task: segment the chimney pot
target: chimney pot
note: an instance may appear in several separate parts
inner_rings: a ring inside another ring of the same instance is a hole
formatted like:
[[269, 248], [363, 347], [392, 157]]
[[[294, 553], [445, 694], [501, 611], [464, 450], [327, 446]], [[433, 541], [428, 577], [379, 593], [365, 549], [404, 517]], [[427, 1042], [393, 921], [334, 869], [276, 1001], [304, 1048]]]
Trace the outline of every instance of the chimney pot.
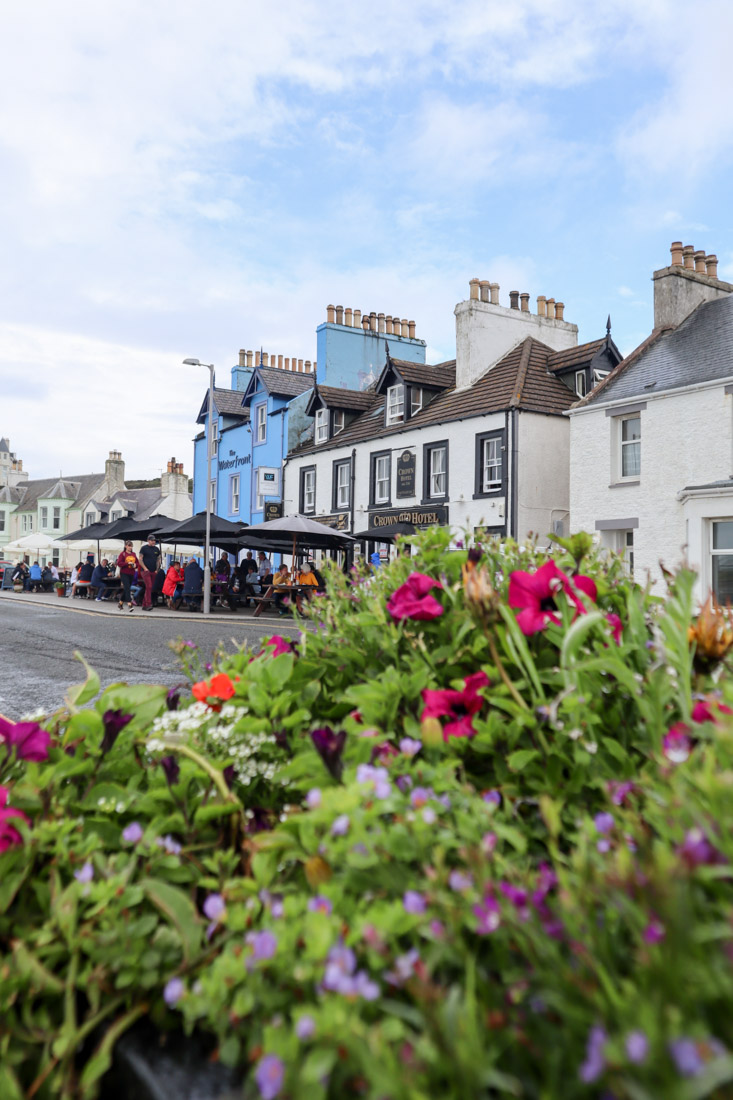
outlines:
[[543, 295], [537, 297], [537, 315], [540, 317], [546, 317], [546, 297]]
[[683, 248], [684, 265], [685, 269], [694, 270], [694, 245], [685, 245]]
[[490, 285], [489, 281], [485, 280], [481, 280], [479, 285], [480, 287], [480, 300], [484, 302], [489, 302], [489, 297]]
[[263, 353], [263, 364], [265, 367], [269, 366], [269, 353]]
[[169, 460], [167, 464], [167, 472], [170, 473], [172, 472], [172, 462]]
[[303, 371], [304, 362], [303, 359], [298, 359], [298, 372], [302, 373]]
[[330, 303], [327, 307], [327, 323], [335, 323], [335, 306]]
[[683, 246], [681, 241], [676, 241], [671, 244], [670, 250], [671, 254], [671, 266], [682, 266], [683, 262]]
[[387, 315], [385, 319], [385, 325], [387, 334], [393, 334], [393, 323], [391, 315]]
[[706, 254], [704, 250], [697, 250], [694, 254], [694, 259], [695, 265], [694, 270], [699, 273], [706, 274], [705, 259]]
[[470, 300], [479, 300], [480, 288], [480, 280], [477, 278], [473, 278], [469, 280], [470, 296]]
[[246, 351], [243, 349], [239, 349], [239, 366], [242, 367], [246, 365]]
[[708, 276], [717, 279], [719, 275], [717, 271], [718, 263], [717, 255], [711, 254], [706, 257], [706, 272]]
[[361, 310], [355, 309], [353, 313], [353, 327], [357, 328], [361, 327], [362, 323], [361, 316]]
[[529, 301], [530, 297], [529, 293], [525, 292], [520, 294], [521, 306], [521, 312], [529, 312]]
[[[283, 369], [283, 355], [279, 354], [277, 358], [277, 363], [278, 369]], [[273, 363], [274, 361], [274, 356], [273, 358]]]
[[490, 292], [491, 304], [499, 305], [499, 293], [500, 287], [497, 281], [490, 283]]
[[370, 319], [369, 314], [365, 313], [362, 318], [362, 327], [363, 331], [369, 330], [370, 324]]
[[410, 339], [415, 339], [416, 323], [415, 321], [409, 321], [408, 324], [409, 335]]
[[255, 355], [255, 365], [256, 367], [260, 366], [260, 352], [256, 350]]
[[515, 290], [509, 292], [510, 302], [510, 308], [515, 310], [519, 310], [519, 292]]
[[246, 353], [247, 361], [247, 367], [252, 367], [253, 355], [252, 351], [250, 350], [249, 349]]
[[406, 338], [409, 334], [409, 323], [407, 319], [403, 318], [401, 322], [401, 336]]
[[556, 320], [564, 321], [564, 303], [559, 301], [555, 305], [555, 316]]
[[290, 358], [286, 357], [284, 361], [284, 369], [289, 371], [290, 369]]
[[378, 313], [378, 330], [381, 334], [385, 332], [385, 317], [384, 313]]
[[343, 322], [343, 306], [337, 304], [336, 309], [336, 323], [342, 326]]
[[377, 315], [375, 311], [371, 311], [369, 315], [370, 328], [372, 332], [377, 332]]
[[555, 319], [555, 302], [554, 298], [548, 298], [546, 301], [546, 308], [547, 312], [546, 315], [548, 319]]
[[345, 310], [345, 325], [348, 327], [352, 327], [353, 321], [353, 311], [351, 307], [347, 307]]
[[310, 373], [311, 369], [311, 361], [305, 361], [305, 373]]

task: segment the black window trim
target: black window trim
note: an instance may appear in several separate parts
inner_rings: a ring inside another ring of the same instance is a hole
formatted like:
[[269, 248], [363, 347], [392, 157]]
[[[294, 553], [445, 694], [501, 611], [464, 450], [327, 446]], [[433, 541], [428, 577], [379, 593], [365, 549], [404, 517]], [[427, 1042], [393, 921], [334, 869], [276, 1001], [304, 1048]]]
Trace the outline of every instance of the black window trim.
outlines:
[[[392, 506], [392, 453], [390, 449], [386, 449], [370, 453], [370, 461], [369, 468], [370, 472], [369, 493], [370, 508], [387, 508]], [[387, 500], [378, 502], [375, 499], [376, 477], [375, 479], [376, 459], [387, 456], [389, 460], [389, 492]]]
[[[351, 505], [351, 457], [332, 460], [332, 512], [335, 513], [341, 511], [350, 509]], [[349, 470], [348, 489], [348, 499], [346, 505], [338, 505], [338, 468], [341, 466], [347, 466]]]
[[[316, 511], [316, 500], [317, 484], [316, 465], [305, 466], [300, 469], [299, 480], [299, 512], [304, 515], [315, 515]], [[306, 511], [304, 496], [304, 490], [305, 474], [313, 470], [314, 478], [314, 504], [312, 511]]]
[[[506, 432], [503, 428], [475, 434], [475, 479], [473, 499], [482, 499], [506, 496], [507, 490], [507, 469]], [[502, 459], [502, 477], [501, 484], [498, 488], [486, 491], [482, 491], [482, 455], [484, 442], [493, 438], [497, 438], [501, 441]]]
[[[420, 504], [424, 505], [449, 502], [450, 474], [450, 465], [449, 461], [450, 451], [448, 439], [442, 439], [423, 444], [423, 497]], [[443, 496], [430, 496], [430, 455], [432, 451], [441, 448], [445, 448], [446, 458], [446, 490]]]

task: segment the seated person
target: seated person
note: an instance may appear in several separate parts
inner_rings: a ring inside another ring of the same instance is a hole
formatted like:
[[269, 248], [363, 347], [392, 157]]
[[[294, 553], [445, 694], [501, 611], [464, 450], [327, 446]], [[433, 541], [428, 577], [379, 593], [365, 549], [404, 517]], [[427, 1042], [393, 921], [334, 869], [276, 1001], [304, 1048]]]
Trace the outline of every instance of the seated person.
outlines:
[[179, 561], [175, 560], [171, 563], [166, 574], [162, 589], [162, 594], [169, 608], [177, 610], [180, 605], [184, 581], [184, 572]]
[[95, 567], [92, 573], [90, 584], [96, 591], [96, 602], [101, 602], [104, 598], [110, 598], [105, 596], [106, 584], [109, 572], [107, 559], [102, 559], [99, 565]]
[[258, 551], [258, 558], [257, 571], [260, 585], [262, 589], [269, 587], [272, 583], [273, 570], [271, 562], [264, 551]]
[[278, 593], [277, 588], [284, 586], [290, 586], [292, 582], [290, 571], [286, 563], [282, 563], [278, 568], [273, 576], [273, 585], [276, 591], [274, 601], [280, 615], [284, 615], [286, 612], [284, 604], [285, 599], [289, 601], [289, 593], [281, 592]]
[[42, 570], [37, 560], [30, 567], [28, 582], [28, 591], [42, 591]]
[[161, 567], [159, 567], [155, 575], [151, 592], [151, 597], [153, 606], [157, 606], [158, 602], [163, 600], [162, 592], [166, 577], [166, 571]]
[[316, 579], [319, 590], [325, 590], [326, 586], [325, 579], [323, 575], [315, 566], [314, 562], [310, 561], [307, 564], [310, 571]]
[[50, 566], [46, 565], [42, 570], [41, 582], [43, 591], [50, 592], [53, 588], [54, 580], [56, 579]]
[[229, 579], [231, 571], [231, 566], [227, 552], [222, 552], [221, 557], [216, 562], [214, 568], [214, 575], [218, 577], [224, 576]]
[[77, 582], [80, 578], [79, 575], [84, 563], [80, 562], [75, 566], [73, 567], [70, 579], [71, 592], [72, 597], [76, 594], [76, 586]]
[[26, 589], [29, 581], [29, 571], [24, 561], [21, 560], [16, 566], [12, 574], [12, 581], [22, 583], [25, 590]]
[[318, 581], [311, 568], [311, 563], [305, 563], [298, 574], [297, 584], [305, 586], [309, 586], [318, 587]]
[[203, 587], [204, 573], [196, 559], [192, 557], [186, 566], [184, 572], [184, 577], [183, 598], [187, 605], [195, 610], [200, 610]]

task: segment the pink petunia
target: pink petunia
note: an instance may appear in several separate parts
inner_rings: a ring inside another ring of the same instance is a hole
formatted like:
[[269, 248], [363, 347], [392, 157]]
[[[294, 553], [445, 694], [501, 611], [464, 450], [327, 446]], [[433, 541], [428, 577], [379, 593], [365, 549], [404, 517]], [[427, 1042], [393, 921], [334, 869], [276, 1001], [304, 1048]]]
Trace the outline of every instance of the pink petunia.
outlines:
[[9, 847], [21, 844], [23, 840], [22, 836], [12, 823], [13, 818], [22, 820], [29, 824], [29, 818], [20, 810], [7, 806], [8, 796], [7, 788], [0, 786], [0, 853], [6, 851]]
[[690, 728], [681, 721], [673, 725], [663, 739], [663, 753], [670, 762], [676, 765], [683, 763], [689, 758], [691, 750]]
[[623, 629], [623, 624], [621, 619], [615, 612], [611, 612], [606, 615], [606, 621], [609, 623], [614, 641], [617, 645], [621, 644]]
[[17, 759], [32, 762], [42, 762], [48, 759], [48, 751], [51, 739], [50, 734], [35, 722], [24, 722], [14, 723], [0, 716], [0, 743], [5, 743], [9, 755], [15, 749]]
[[561, 591], [574, 606], [576, 616], [585, 613], [586, 609], [580, 597], [580, 592], [595, 602], [597, 591], [595, 583], [591, 578], [581, 575], [569, 577], [559, 569], [553, 560], [547, 562], [533, 574], [516, 570], [510, 577], [508, 600], [510, 606], [519, 611], [517, 622], [524, 635], [530, 635], [540, 632], [551, 622], [560, 625], [562, 620], [557, 613], [556, 598]]
[[407, 619], [423, 621], [429, 621], [441, 616], [445, 609], [431, 593], [432, 588], [443, 589], [442, 584], [427, 575], [419, 573], [412, 573], [404, 584], [399, 587], [390, 597], [387, 603], [387, 610], [394, 620], [399, 621]]
[[464, 678], [464, 690], [460, 691], [452, 689], [439, 690], [425, 689], [422, 693], [425, 706], [421, 717], [423, 722], [428, 718], [449, 718], [443, 727], [443, 738], [445, 742], [451, 737], [473, 737], [475, 733], [473, 726], [473, 717], [481, 710], [484, 700], [480, 693], [490, 682], [488, 677], [482, 670]]
[[724, 714], [729, 715], [733, 714], [733, 709], [722, 703], [717, 698], [708, 696], [697, 700], [694, 705], [691, 714], [692, 721], [698, 724], [708, 722], [717, 724], [719, 720], [717, 715]]

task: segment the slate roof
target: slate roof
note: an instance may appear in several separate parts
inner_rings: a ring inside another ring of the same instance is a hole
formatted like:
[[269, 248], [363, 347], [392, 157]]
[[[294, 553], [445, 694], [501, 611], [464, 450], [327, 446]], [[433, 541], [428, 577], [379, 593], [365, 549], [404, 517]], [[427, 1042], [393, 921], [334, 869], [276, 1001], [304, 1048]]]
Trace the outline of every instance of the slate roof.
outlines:
[[259, 375], [268, 393], [279, 396], [291, 397], [296, 396], [314, 387], [315, 377], [314, 373], [305, 374], [278, 368], [260, 367], [255, 368], [255, 375]]
[[[529, 336], [471, 386], [461, 390], [450, 389], [439, 394], [417, 414], [404, 422], [386, 427], [384, 421], [385, 396], [377, 395], [373, 406], [326, 443], [317, 445], [311, 440], [290, 452], [290, 458], [374, 439], [380, 439], [408, 431], [514, 408], [549, 415], [562, 415], [573, 403], [574, 395], [560, 379], [548, 372], [547, 365], [553, 350]], [[455, 360], [439, 365], [446, 374], [451, 369], [455, 373]]]
[[588, 396], [572, 407], [580, 408], [612, 401], [650, 396], [656, 392], [667, 391], [733, 376], [733, 295], [699, 305], [678, 327], [656, 330], [609, 374]]
[[[26, 481], [16, 487], [19, 493], [18, 500], [18, 511], [25, 511], [35, 508], [41, 498], [58, 498], [62, 494], [53, 492], [60, 483], [58, 476], [53, 478], [35, 479]], [[75, 506], [91, 498], [103, 482], [106, 475], [102, 473], [65, 477], [61, 481], [65, 499], [73, 499]]]
[[9, 443], [6, 438], [2, 437], [0, 439], [0, 452], [9, 453], [10, 449]]

